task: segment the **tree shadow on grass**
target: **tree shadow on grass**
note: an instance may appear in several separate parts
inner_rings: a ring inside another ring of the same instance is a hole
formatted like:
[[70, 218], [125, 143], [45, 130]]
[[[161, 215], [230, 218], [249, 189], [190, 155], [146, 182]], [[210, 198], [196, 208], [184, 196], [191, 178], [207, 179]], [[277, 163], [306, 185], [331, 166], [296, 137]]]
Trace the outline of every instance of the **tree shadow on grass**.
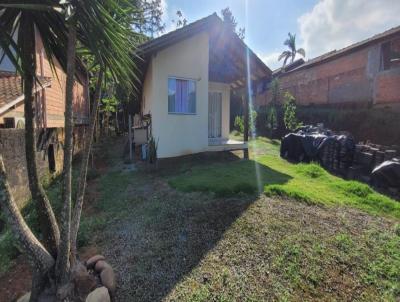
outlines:
[[[135, 178], [139, 182], [133, 182], [128, 194], [117, 198], [123, 200], [123, 206], [126, 210], [123, 218], [105, 233], [106, 248], [104, 252], [119, 275], [119, 287], [117, 293], [117, 301], [161, 301], [171, 292], [178, 283], [198, 265], [208, 252], [216, 246], [226, 232], [257, 198], [257, 194], [241, 194], [237, 192], [255, 193], [258, 189], [258, 185], [254, 183], [257, 179], [257, 172], [263, 182], [268, 178], [268, 183], [283, 184], [290, 180], [289, 176], [261, 165], [257, 167], [255, 162], [250, 160], [245, 161], [241, 160], [214, 161], [209, 158], [205, 160], [197, 159], [189, 170], [179, 173], [182, 163], [176, 164], [172, 170], [175, 171], [174, 177], [177, 182], [186, 182], [183, 191], [210, 191], [218, 194], [185, 193], [172, 189], [166, 182], [165, 171], [150, 175], [143, 174]], [[197, 183], [196, 187], [189, 186]], [[229, 181], [232, 185], [228, 186]]]

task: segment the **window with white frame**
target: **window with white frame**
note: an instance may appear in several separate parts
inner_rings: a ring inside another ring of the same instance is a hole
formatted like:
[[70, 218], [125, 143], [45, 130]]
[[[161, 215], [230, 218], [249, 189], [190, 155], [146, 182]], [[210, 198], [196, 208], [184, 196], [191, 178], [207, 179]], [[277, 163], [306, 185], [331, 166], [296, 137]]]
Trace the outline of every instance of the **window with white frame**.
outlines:
[[183, 114], [196, 114], [196, 83], [194, 80], [175, 78], [170, 77], [168, 80], [168, 113]]

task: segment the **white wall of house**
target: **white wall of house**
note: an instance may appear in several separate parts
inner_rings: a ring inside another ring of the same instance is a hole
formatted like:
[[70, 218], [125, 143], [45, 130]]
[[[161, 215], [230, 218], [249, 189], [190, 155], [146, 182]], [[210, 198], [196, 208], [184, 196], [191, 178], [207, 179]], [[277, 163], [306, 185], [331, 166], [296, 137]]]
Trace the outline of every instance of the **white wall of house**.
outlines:
[[[152, 119], [152, 134], [158, 142], [158, 158], [164, 158], [185, 155], [210, 150], [208, 138], [208, 92], [222, 92], [222, 110], [221, 139], [229, 139], [230, 117], [230, 86], [227, 84], [208, 81], [209, 47], [207, 33], [201, 33], [171, 46], [155, 54], [150, 61], [143, 86], [143, 114], [151, 113]], [[173, 114], [168, 112], [168, 78], [177, 78], [193, 80], [196, 82], [196, 112], [192, 114]]]
[[[143, 90], [143, 99], [144, 103], [143, 114], [152, 114], [152, 133], [156, 140], [159, 140], [158, 147], [158, 158], [171, 157], [206, 151], [208, 147], [208, 74], [209, 51], [208, 34], [203, 32], [175, 44], [165, 49], [160, 51], [153, 56], [146, 75]], [[196, 110], [195, 114], [168, 114], [168, 78], [172, 77], [195, 80], [196, 84]]]

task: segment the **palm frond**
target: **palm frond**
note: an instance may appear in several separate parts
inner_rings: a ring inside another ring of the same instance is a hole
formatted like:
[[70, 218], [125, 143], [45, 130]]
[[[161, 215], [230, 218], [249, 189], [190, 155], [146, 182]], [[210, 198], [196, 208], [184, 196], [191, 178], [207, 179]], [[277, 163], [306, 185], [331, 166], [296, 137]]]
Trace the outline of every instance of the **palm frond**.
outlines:
[[287, 56], [286, 56], [283, 63], [283, 66], [285, 66], [288, 60], [291, 56], [291, 55]]
[[298, 50], [297, 48], [297, 53], [298, 53], [303, 57], [305, 57], [306, 54], [304, 49], [303, 48], [299, 48]]
[[283, 60], [281, 59], [289, 57], [291, 56], [291, 52], [289, 51], [283, 51], [281, 55], [279, 56], [278, 61]]

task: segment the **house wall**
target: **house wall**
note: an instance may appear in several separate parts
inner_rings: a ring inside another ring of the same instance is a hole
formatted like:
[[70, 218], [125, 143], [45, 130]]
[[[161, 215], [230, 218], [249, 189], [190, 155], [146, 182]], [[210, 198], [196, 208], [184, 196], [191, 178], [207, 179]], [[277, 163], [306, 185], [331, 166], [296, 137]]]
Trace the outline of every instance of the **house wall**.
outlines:
[[[40, 35], [36, 35], [36, 47], [37, 71], [39, 75], [52, 78], [52, 82], [51, 86], [45, 89], [46, 126], [49, 128], [60, 127], [64, 127], [65, 96], [66, 86], [66, 73], [62, 70], [61, 66], [57, 60], [54, 60], [56, 74], [54, 74], [45, 53]], [[78, 123], [82, 123], [82, 120], [87, 119], [89, 111], [88, 92], [88, 84], [86, 78], [81, 77], [79, 80], [81, 82], [76, 81], [74, 85], [74, 97], [73, 104], [74, 118]]]
[[[161, 158], [177, 156], [199, 152], [206, 151], [208, 147], [208, 73], [209, 51], [208, 34], [203, 32], [160, 51], [152, 57], [146, 76], [143, 90], [144, 114], [150, 113], [152, 117], [152, 134], [158, 142], [158, 157]], [[168, 77], [175, 77], [192, 79], [196, 81], [196, 114], [168, 114]]]
[[[296, 102], [301, 105], [308, 105], [312, 104], [316, 105], [356, 103], [365, 104], [371, 104], [375, 106], [396, 104], [400, 102], [400, 64], [389, 70], [383, 70], [382, 65], [382, 44], [391, 40], [387, 39], [353, 52], [329, 61], [323, 62], [310, 67], [291, 72], [280, 76], [279, 78], [282, 91], [290, 91], [296, 98]], [[257, 105], [265, 105], [271, 98], [269, 92], [257, 97]], [[396, 38], [392, 38], [393, 48], [400, 48], [400, 33]]]
[[230, 86], [229, 84], [213, 82], [209, 82], [209, 91], [220, 92], [222, 92], [222, 130], [221, 132], [222, 138], [227, 139], [229, 138], [230, 128]]
[[[64, 126], [65, 97], [66, 83], [66, 75], [62, 69], [58, 61], [54, 60], [55, 73], [54, 73], [46, 56], [40, 35], [36, 34], [36, 50], [37, 72], [38, 75], [51, 78], [51, 86], [39, 90], [39, 94], [44, 94], [43, 100], [38, 103], [39, 107], [36, 111], [41, 117], [40, 127], [55, 128]], [[88, 122], [89, 105], [88, 94], [88, 81], [84, 76], [74, 83], [74, 94], [73, 105], [74, 119], [76, 124], [83, 124]], [[4, 117], [22, 117], [24, 112], [23, 105], [23, 100], [18, 105], [4, 113], [0, 117], [0, 124], [4, 123]]]

